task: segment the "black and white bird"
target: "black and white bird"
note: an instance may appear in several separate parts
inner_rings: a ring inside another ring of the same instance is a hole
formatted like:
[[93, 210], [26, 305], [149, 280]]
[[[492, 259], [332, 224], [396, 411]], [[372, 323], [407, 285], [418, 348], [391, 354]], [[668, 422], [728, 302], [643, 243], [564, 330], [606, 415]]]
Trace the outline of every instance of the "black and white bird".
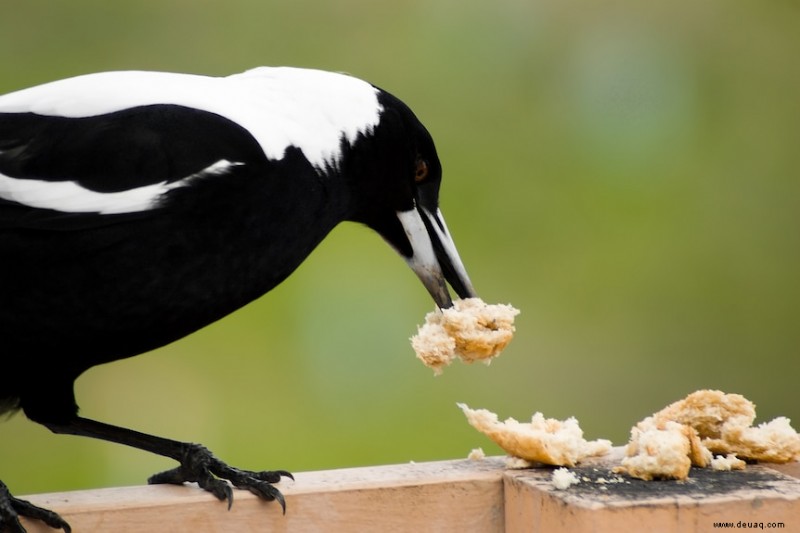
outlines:
[[[18, 410], [56, 433], [92, 437], [127, 445], [175, 459], [180, 466], [149, 478], [150, 484], [194, 482], [231, 505], [231, 484], [286, 505], [275, 484], [287, 471], [250, 472], [229, 467], [200, 445], [174, 441], [79, 417], [72, 383], [89, 367], [141, 354], [184, 337], [260, 297], [288, 277], [338, 223], [350, 220], [371, 227], [399, 252], [420, 279], [440, 308], [452, 305], [446, 283], [462, 298], [475, 295], [437, 204], [442, 170], [431, 136], [407, 106], [391, 94], [348, 75], [306, 69], [265, 67], [226, 77], [135, 71], [97, 73], [58, 81], [0, 96], [0, 415]], [[23, 531], [18, 516], [26, 516], [69, 531], [69, 525], [55, 513], [15, 498], [0, 481], [0, 530]]]

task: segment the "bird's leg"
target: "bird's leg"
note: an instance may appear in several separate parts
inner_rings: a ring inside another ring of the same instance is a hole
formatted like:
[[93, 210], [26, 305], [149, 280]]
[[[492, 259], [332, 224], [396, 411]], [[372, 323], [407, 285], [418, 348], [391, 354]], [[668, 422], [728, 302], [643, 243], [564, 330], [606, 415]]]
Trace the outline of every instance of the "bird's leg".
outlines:
[[148, 480], [149, 484], [196, 482], [202, 488], [212, 493], [220, 500], [227, 500], [229, 509], [233, 500], [233, 491], [225, 479], [238, 488], [245, 489], [269, 501], [277, 500], [285, 513], [285, 501], [283, 495], [273, 484], [279, 482], [283, 476], [294, 479], [289, 472], [281, 470], [260, 472], [241, 470], [231, 467], [218, 459], [206, 448], [202, 445], [171, 440], [80, 417], [74, 417], [63, 423], [44, 423], [53, 433], [92, 437], [133, 447], [171, 458], [179, 462], [181, 466], [153, 475]]
[[67, 522], [62, 519], [57, 513], [34, 505], [28, 501], [16, 498], [9, 491], [6, 485], [0, 480], [0, 531], [14, 533], [24, 533], [25, 529], [20, 522], [19, 517], [22, 516], [33, 519], [42, 521], [52, 528], [61, 529], [66, 533], [71, 533], [71, 529]]

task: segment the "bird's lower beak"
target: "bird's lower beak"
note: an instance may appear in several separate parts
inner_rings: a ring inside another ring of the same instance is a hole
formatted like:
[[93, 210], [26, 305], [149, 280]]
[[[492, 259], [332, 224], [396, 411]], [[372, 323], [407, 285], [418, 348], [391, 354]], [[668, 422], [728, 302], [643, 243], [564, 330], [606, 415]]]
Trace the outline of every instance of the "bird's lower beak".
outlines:
[[407, 211], [402, 211], [397, 213], [414, 253], [406, 261], [422, 282], [440, 309], [452, 306], [452, 301], [447, 286], [448, 282], [458, 296], [462, 298], [475, 297], [474, 290], [440, 211], [432, 213], [419, 206]]

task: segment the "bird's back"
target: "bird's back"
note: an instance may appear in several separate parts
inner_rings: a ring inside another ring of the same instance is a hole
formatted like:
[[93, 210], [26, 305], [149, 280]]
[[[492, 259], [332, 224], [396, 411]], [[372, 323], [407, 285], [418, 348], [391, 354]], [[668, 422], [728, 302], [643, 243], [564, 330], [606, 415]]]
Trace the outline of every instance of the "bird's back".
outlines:
[[[269, 81], [277, 72], [267, 68], [224, 79], [154, 73], [108, 73], [62, 81], [0, 97], [0, 360], [5, 378], [0, 379], [0, 404], [9, 404], [19, 390], [45, 378], [69, 382], [93, 365], [135, 355], [172, 342], [232, 312], [266, 292], [286, 278], [345, 215], [346, 196], [332, 159], [349, 136], [365, 131], [377, 110], [373, 87], [358, 80], [323, 73], [333, 92], [356, 83], [350, 104], [363, 111], [354, 117], [338, 116], [328, 100], [292, 92], [309, 73], [285, 71], [283, 84]], [[272, 83], [282, 93], [235, 101], [253, 88], [268, 89]], [[302, 111], [304, 98], [319, 108]]]

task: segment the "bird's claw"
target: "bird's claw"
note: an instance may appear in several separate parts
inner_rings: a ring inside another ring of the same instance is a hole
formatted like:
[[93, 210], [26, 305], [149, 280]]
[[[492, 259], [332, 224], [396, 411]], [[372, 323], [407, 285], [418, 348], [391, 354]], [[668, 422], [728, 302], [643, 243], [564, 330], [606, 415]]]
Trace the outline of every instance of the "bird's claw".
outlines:
[[22, 500], [12, 496], [5, 484], [0, 481], [0, 531], [15, 533], [24, 533], [25, 529], [18, 518], [22, 516], [32, 519], [41, 521], [55, 529], [61, 529], [66, 533], [71, 533], [71, 528], [68, 523], [55, 512], [37, 506], [25, 500]]
[[279, 482], [283, 476], [294, 479], [291, 473], [283, 470], [273, 471], [248, 471], [231, 467], [217, 458], [205, 447], [195, 444], [188, 444], [180, 466], [151, 476], [148, 480], [148, 484], [181, 484], [187, 482], [196, 482], [200, 487], [216, 496], [220, 500], [227, 500], [229, 510], [233, 502], [233, 492], [231, 485], [241, 489], [245, 489], [268, 501], [277, 501], [285, 514], [286, 503], [282, 493], [272, 485]]

